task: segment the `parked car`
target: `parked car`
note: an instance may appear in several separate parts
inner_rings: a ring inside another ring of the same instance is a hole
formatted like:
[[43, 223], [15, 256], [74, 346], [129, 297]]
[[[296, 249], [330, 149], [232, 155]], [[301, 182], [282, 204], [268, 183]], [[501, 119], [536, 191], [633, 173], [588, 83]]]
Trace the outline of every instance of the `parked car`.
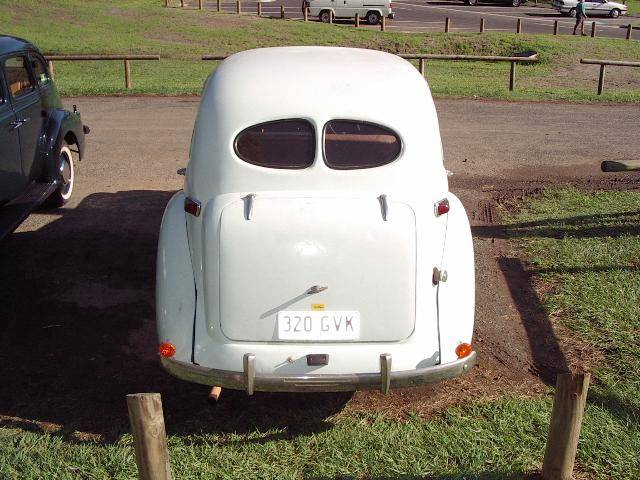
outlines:
[[465, 5], [475, 6], [479, 3], [506, 4], [510, 5], [514, 7], [518, 7], [522, 5], [526, 0], [464, 0]]
[[[616, 18], [627, 13], [627, 6], [621, 3], [613, 2], [606, 0], [598, 0], [594, 1], [584, 1], [586, 14], [590, 16], [602, 15]], [[574, 17], [576, 16], [577, 0], [553, 0], [553, 8], [562, 14]]]
[[330, 23], [332, 13], [335, 18], [345, 18], [354, 19], [356, 13], [358, 13], [360, 18], [365, 19], [368, 24], [375, 25], [379, 24], [382, 17], [394, 19], [393, 4], [388, 0], [381, 0], [374, 3], [366, 3], [362, 0], [304, 0], [302, 6], [303, 12], [305, 7], [309, 7], [309, 15], [313, 16], [317, 16], [320, 21], [324, 23]]
[[0, 36], [0, 239], [13, 231], [31, 211], [46, 201], [55, 206], [60, 206], [67, 202], [72, 195], [75, 178], [73, 152], [77, 153], [79, 159], [84, 156], [85, 143], [84, 136], [89, 130], [82, 124], [80, 115], [75, 108], [73, 112], [64, 110], [44, 58], [37, 48], [26, 40], [9, 36]]
[[[474, 317], [474, 261], [470, 226], [462, 203], [449, 191], [436, 112], [427, 83], [410, 62], [380, 51], [324, 47], [284, 47], [252, 50], [236, 54], [223, 61], [206, 82], [193, 133], [184, 187], [170, 200], [163, 217], [158, 245], [156, 298], [159, 351], [164, 368], [177, 377], [197, 383], [253, 391], [331, 391], [414, 386], [460, 375], [474, 366], [475, 354], [471, 346]], [[392, 85], [393, 101], [360, 101], [379, 98]], [[264, 95], [264, 85], [278, 86], [278, 95]]]

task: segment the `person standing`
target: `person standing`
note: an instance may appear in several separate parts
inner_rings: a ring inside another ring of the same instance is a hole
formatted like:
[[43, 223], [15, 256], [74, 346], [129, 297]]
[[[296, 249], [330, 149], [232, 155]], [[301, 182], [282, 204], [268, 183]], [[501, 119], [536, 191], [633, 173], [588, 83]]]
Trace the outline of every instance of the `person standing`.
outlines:
[[581, 33], [582, 37], [586, 35], [583, 30], [584, 26], [584, 20], [586, 17], [586, 12], [585, 5], [583, 0], [579, 0], [576, 9], [576, 21], [573, 32], [573, 35], [576, 35], [577, 28], [580, 28]]

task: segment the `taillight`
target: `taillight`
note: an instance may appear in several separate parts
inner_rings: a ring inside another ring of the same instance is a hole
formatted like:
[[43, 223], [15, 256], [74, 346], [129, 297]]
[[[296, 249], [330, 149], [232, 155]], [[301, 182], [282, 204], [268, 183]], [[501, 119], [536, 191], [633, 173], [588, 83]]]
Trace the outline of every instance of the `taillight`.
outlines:
[[164, 342], [159, 345], [158, 351], [161, 356], [165, 358], [169, 358], [174, 356], [176, 352], [176, 348], [172, 343], [168, 342]]
[[188, 197], [186, 197], [185, 200], [184, 205], [184, 211], [196, 217], [200, 215], [201, 206], [199, 202]]
[[436, 217], [438, 217], [445, 214], [449, 212], [450, 208], [450, 205], [448, 199], [444, 198], [446, 199], [441, 200], [434, 205], [434, 212]]

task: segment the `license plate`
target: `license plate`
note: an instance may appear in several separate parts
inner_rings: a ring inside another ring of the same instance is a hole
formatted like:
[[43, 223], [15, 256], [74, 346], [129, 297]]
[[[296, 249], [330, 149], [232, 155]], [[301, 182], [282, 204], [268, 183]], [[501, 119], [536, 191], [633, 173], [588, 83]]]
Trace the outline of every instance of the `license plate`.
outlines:
[[278, 335], [279, 340], [330, 341], [358, 340], [360, 334], [360, 312], [356, 311], [281, 311], [277, 313]]

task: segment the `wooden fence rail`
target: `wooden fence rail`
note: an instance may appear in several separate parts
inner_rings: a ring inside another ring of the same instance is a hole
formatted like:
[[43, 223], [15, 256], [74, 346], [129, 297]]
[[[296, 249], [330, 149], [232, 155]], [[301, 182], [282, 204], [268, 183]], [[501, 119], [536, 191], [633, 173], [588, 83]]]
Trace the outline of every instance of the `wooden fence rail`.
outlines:
[[598, 60], [600, 59], [581, 59], [580, 62], [582, 64], [591, 64], [600, 65], [600, 70], [599, 77], [597, 94], [600, 95], [602, 94], [604, 86], [605, 74], [605, 70], [607, 65], [615, 66], [636, 67], [640, 67], [640, 62], [632, 61]]
[[51, 76], [54, 77], [54, 72], [53, 61], [114, 61], [119, 60], [124, 62], [124, 70], [125, 86], [128, 90], [132, 88], [131, 71], [130, 61], [137, 61], [160, 60], [160, 55], [138, 55], [134, 54], [128, 55], [59, 55], [52, 54], [44, 56], [47, 61]]

